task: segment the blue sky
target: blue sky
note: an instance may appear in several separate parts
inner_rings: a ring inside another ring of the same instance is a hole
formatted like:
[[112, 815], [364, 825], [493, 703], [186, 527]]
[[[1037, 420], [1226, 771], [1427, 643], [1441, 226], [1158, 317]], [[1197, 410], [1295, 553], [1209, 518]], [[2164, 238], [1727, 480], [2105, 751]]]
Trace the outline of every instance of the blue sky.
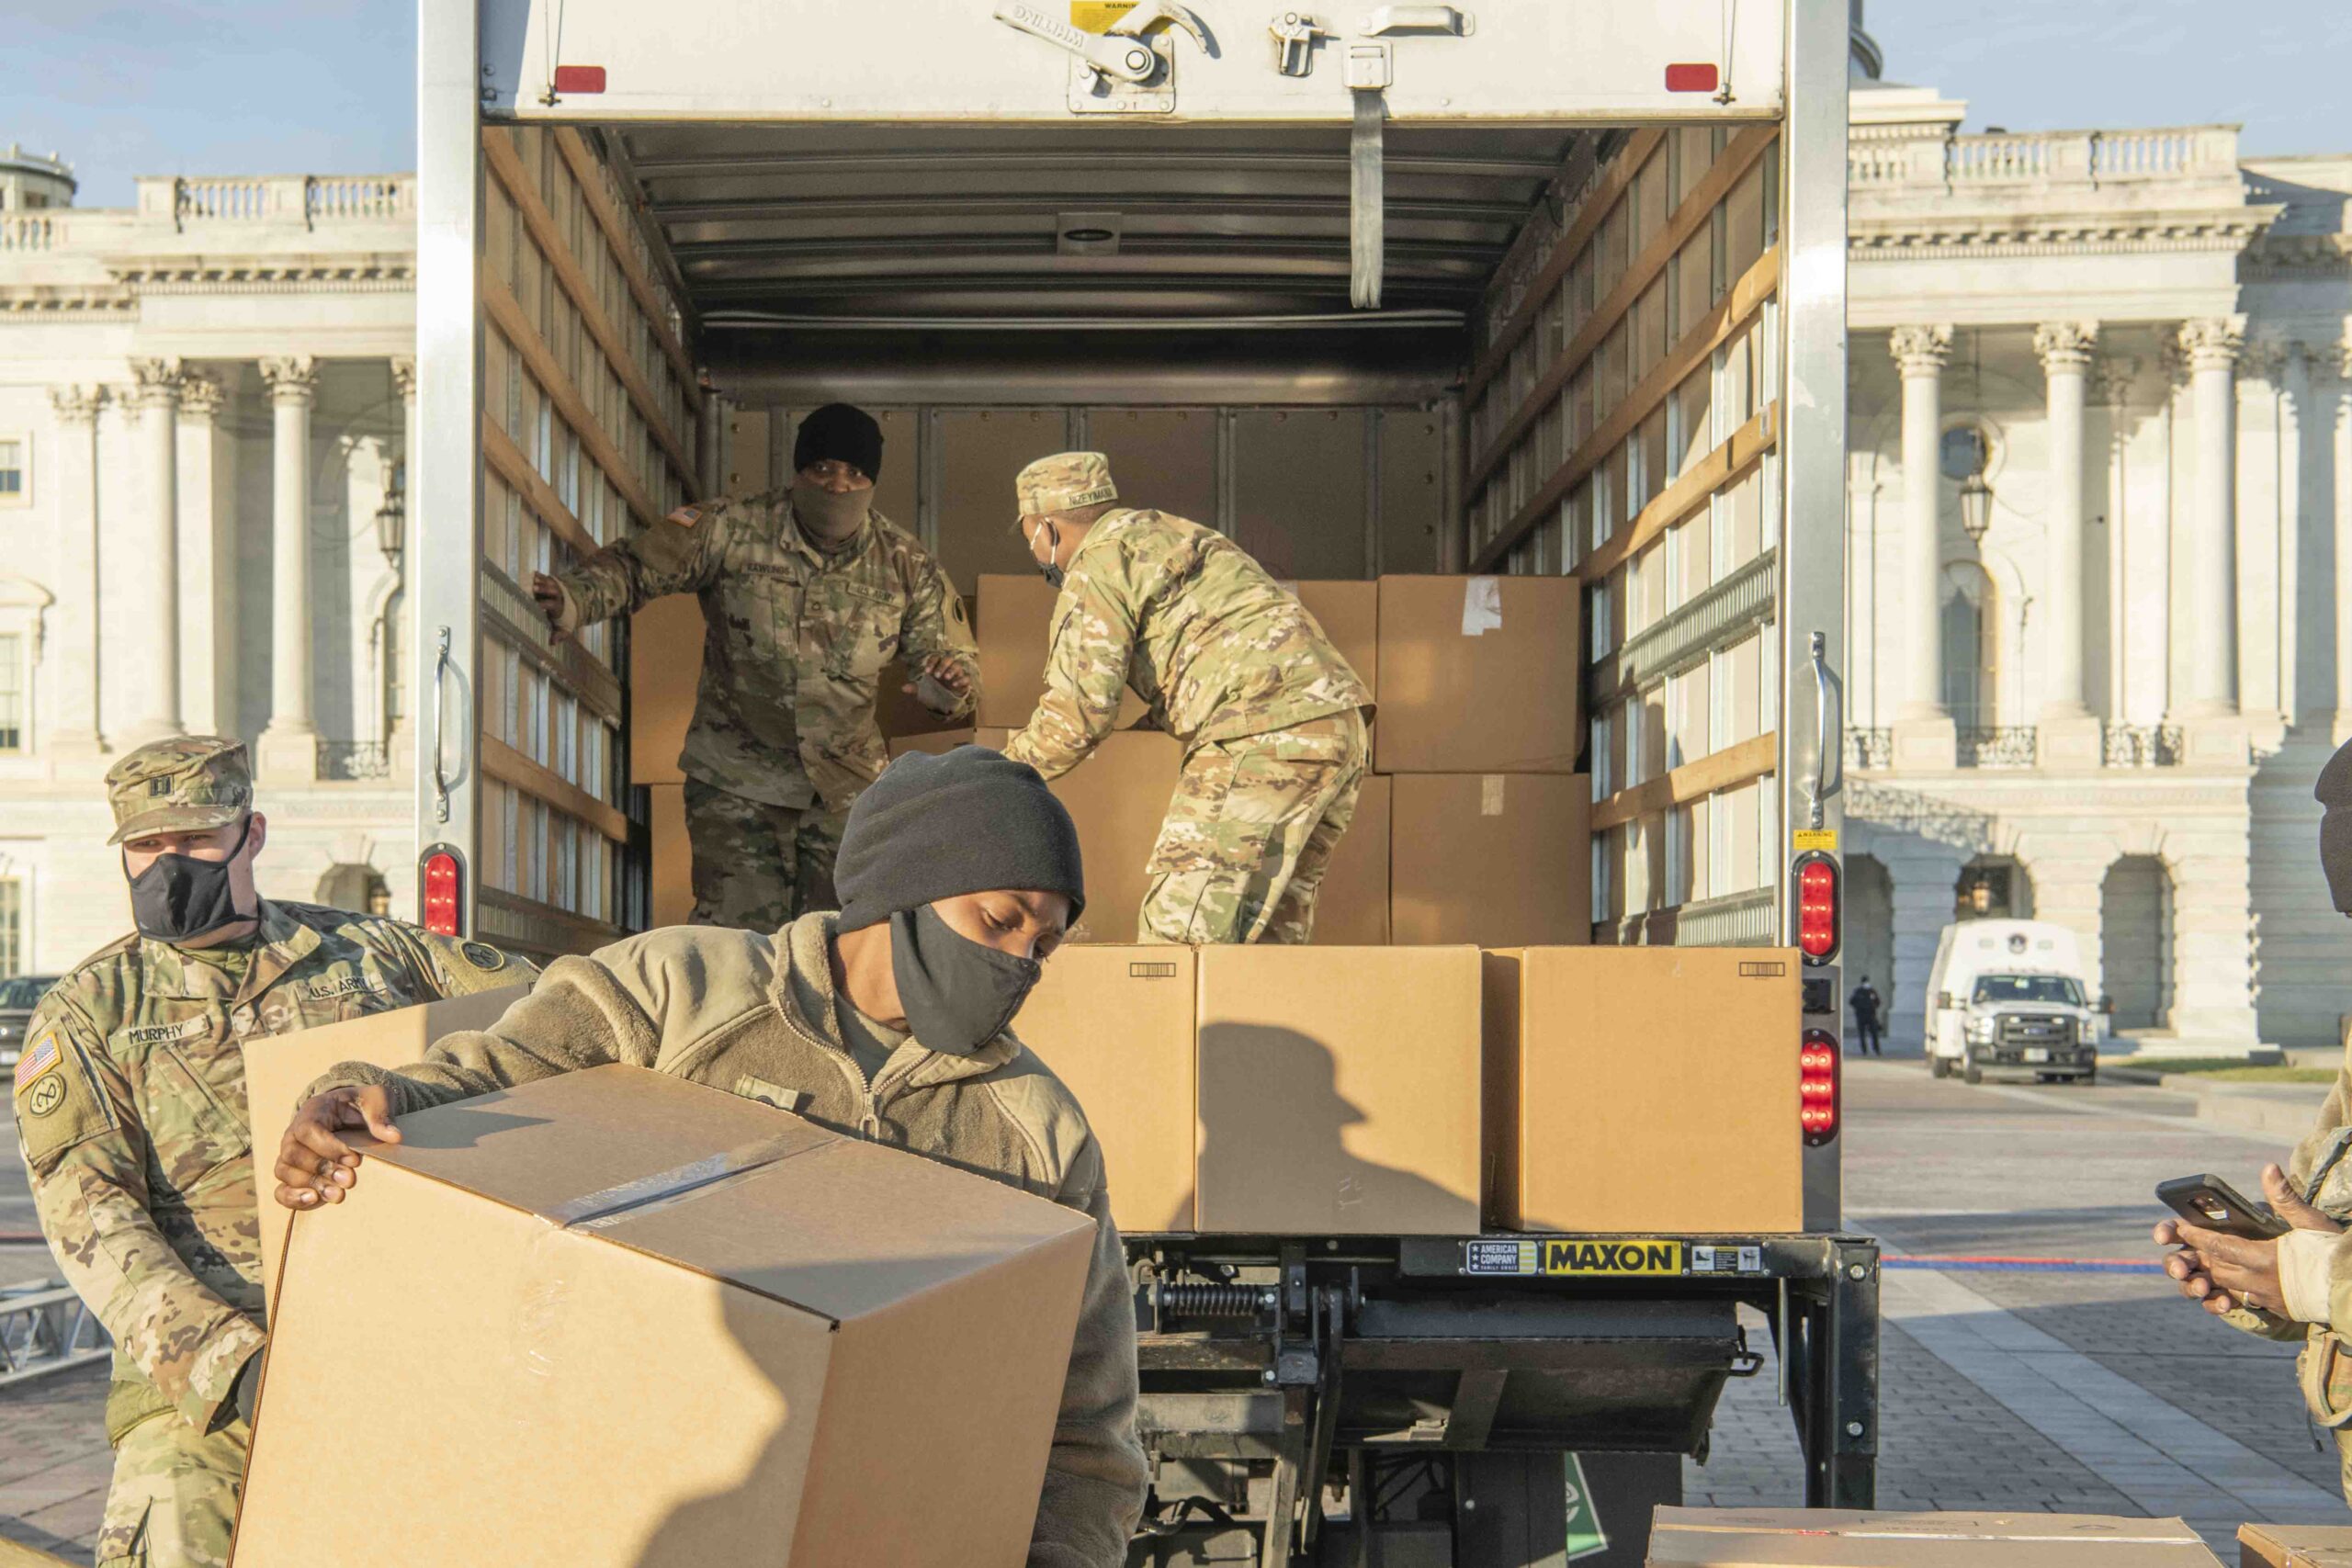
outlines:
[[[0, 141], [62, 153], [82, 176], [82, 205], [128, 206], [135, 174], [353, 173], [413, 167], [414, 30], [413, 0], [0, 0], [0, 38], [6, 39], [7, 92], [0, 96]], [[2241, 121], [2247, 152], [2352, 152], [2352, 115], [2345, 114], [2344, 72], [2352, 60], [2352, 0], [1868, 0], [1868, 26], [1885, 50], [1888, 76], [1971, 100], [1970, 128], [2066, 129]]]

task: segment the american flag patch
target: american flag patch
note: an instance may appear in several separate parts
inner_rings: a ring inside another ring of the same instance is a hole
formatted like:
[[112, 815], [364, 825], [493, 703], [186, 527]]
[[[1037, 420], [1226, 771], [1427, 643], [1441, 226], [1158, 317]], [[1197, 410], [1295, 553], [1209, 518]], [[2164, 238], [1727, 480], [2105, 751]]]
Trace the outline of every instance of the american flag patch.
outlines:
[[15, 1089], [19, 1094], [45, 1070], [56, 1065], [60, 1053], [54, 1033], [46, 1033], [23, 1053], [15, 1067]]

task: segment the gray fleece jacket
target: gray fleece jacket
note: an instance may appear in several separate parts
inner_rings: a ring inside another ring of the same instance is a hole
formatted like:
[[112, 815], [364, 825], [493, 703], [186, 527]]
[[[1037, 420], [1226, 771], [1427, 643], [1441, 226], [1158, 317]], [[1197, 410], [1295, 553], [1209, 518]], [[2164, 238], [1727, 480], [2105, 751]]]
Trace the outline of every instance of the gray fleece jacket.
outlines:
[[628, 939], [584, 957], [560, 958], [491, 1031], [450, 1035], [432, 1046], [424, 1062], [392, 1072], [360, 1063], [341, 1064], [306, 1091], [376, 1083], [392, 1090], [395, 1116], [567, 1072], [616, 1063], [653, 1069], [787, 1108], [833, 1130], [891, 1144], [1013, 1185], [1094, 1217], [1099, 1232], [1027, 1562], [1029, 1568], [1120, 1568], [1146, 1493], [1147, 1466], [1136, 1432], [1137, 1377], [1132, 1301], [1123, 1249], [1110, 1214], [1101, 1152], [1072, 1094], [1009, 1032], [967, 1058], [933, 1052], [910, 1039], [868, 1086], [836, 1029], [830, 952], [836, 916], [811, 913], [773, 935], [716, 928], [667, 928]]

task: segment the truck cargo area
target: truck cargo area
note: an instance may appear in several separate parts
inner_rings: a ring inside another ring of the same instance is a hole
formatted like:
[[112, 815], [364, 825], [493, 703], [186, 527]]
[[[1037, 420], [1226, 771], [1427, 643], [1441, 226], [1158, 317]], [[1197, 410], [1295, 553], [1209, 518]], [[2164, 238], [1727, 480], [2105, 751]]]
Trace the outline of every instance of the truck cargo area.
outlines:
[[[1842, 525], [1845, 8], [1822, 0], [1640, 5], [1379, 7], [1287, 52], [1283, 14], [1202, 5], [1203, 44], [1156, 6], [1140, 85], [1090, 80], [1059, 6], [906, 5], [904, 59], [877, 17], [802, 4], [691, 8], [658, 40], [616, 0], [426, 0], [424, 182], [422, 691], [432, 693], [419, 819], [453, 921], [520, 949], [572, 952], [645, 926], [682, 845], [653, 822], [636, 733], [674, 723], [690, 690], [632, 661], [625, 626], [555, 646], [529, 608], [527, 582], [696, 498], [785, 486], [797, 419], [835, 400], [872, 411], [887, 438], [876, 507], [928, 546], [959, 589], [1036, 570], [1014, 527], [1014, 472], [1065, 448], [1106, 452], [1125, 503], [1173, 511], [1230, 536], [1285, 581], [1521, 573], [1577, 580], [1593, 942], [1799, 947], [1798, 891], [1836, 876]], [[1810, 1504], [1869, 1506], [1876, 1449], [1876, 1247], [1839, 1228], [1835, 1122], [1803, 1148], [1802, 1230], [1699, 1235], [1129, 1233], [1154, 1494], [1134, 1562], [1476, 1565], [1639, 1562], [1649, 1502], [1674, 1502], [1728, 1379], [1775, 1377], [1801, 1438]], [[1806, 1050], [1838, 1051], [1836, 935], [1804, 931]], [[1068, 20], [1094, 39], [1131, 8], [1079, 4]], [[1361, 84], [1375, 42], [1394, 85]], [[1559, 1138], [1598, 1108], [1558, 1105]]]

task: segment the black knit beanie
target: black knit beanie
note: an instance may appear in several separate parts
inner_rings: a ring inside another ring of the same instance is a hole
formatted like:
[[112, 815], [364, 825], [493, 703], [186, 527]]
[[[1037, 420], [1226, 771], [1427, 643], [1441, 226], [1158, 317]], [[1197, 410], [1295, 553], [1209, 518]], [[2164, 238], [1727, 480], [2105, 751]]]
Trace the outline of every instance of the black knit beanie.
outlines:
[[831, 403], [814, 410], [800, 423], [795, 445], [793, 465], [796, 474], [819, 461], [836, 460], [849, 463], [863, 472], [868, 479], [879, 482], [884, 439], [877, 422], [864, 411], [844, 403]]
[[835, 884], [842, 904], [838, 929], [846, 932], [880, 923], [898, 912], [954, 897], [997, 888], [1065, 893], [1072, 900], [1072, 923], [1085, 905], [1080, 841], [1071, 818], [1035, 769], [986, 747], [965, 745], [938, 755], [911, 751], [896, 760], [851, 808], [836, 860]]

